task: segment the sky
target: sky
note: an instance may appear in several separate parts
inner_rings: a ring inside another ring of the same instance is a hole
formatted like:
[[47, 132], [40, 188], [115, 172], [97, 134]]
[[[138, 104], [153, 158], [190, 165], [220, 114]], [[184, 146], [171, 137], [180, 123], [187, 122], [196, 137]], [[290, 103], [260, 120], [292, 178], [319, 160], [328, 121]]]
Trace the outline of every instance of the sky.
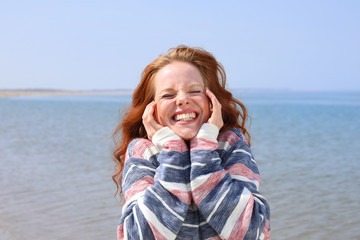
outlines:
[[205, 0], [189, 1], [142, 0], [134, 1], [108, 0], [101, 1], [89, 0], [40, 0], [24, 1], [0, 0], [0, 89], [27, 89], [100, 90], [133, 89], [137, 86], [142, 72], [146, 65], [170, 48], [183, 44], [193, 47], [201, 47], [212, 53], [225, 68], [227, 75], [228, 87], [232, 89], [270, 89], [343, 91], [360, 89], [360, 0], [341, 0], [294, 1], [289, 0], [255, 1], [230, 0], [226, 1]]

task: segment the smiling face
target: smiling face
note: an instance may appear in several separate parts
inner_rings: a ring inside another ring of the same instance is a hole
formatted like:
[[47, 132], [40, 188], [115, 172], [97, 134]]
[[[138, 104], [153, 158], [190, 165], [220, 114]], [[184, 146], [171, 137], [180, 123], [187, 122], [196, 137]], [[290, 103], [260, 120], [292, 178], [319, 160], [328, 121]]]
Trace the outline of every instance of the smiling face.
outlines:
[[207, 122], [210, 116], [210, 111], [209, 100], [205, 92], [204, 82], [200, 72], [196, 67], [189, 63], [183, 62], [174, 62], [165, 66], [158, 71], [155, 76], [153, 85], [155, 94], [156, 110], [156, 121], [163, 126], [167, 126], [175, 132], [180, 137], [185, 140], [189, 140], [195, 137], [203, 123]]

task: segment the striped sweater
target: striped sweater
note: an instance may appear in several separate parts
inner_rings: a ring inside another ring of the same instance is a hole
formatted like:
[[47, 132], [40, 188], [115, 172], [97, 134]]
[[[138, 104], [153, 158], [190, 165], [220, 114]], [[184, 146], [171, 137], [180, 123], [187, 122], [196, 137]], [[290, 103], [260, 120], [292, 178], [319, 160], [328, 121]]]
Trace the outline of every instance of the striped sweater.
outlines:
[[196, 137], [187, 144], [166, 126], [154, 134], [152, 141], [144, 139], [135, 139], [129, 144], [125, 158], [122, 185], [125, 201], [122, 211], [122, 215], [117, 231], [117, 239], [262, 239], [270, 239], [270, 228], [269, 224], [270, 214], [269, 206], [265, 198], [258, 192], [260, 181], [259, 172], [246, 140], [240, 130], [236, 129], [219, 133], [215, 125], [204, 123]]

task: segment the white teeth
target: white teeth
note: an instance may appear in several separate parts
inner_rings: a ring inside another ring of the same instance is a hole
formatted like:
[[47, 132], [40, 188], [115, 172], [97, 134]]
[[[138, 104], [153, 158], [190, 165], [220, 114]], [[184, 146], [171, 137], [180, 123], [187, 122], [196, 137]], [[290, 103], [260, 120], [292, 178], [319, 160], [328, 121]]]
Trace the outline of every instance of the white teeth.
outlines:
[[184, 114], [179, 114], [175, 116], [175, 120], [178, 121], [188, 121], [192, 120], [196, 118], [196, 114], [194, 113], [188, 113]]

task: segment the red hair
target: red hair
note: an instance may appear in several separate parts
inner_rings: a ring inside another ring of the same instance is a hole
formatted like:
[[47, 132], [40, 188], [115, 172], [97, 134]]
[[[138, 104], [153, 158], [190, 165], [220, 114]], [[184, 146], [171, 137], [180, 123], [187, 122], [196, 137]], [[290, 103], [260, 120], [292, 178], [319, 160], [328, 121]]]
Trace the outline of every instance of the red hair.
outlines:
[[215, 58], [211, 53], [199, 48], [192, 48], [182, 45], [175, 48], [170, 49], [166, 55], [161, 55], [148, 65], [143, 71], [140, 82], [133, 94], [132, 104], [127, 110], [117, 127], [113, 135], [115, 142], [115, 148], [113, 152], [114, 161], [116, 162], [116, 171], [112, 178], [117, 186], [117, 191], [121, 190], [122, 170], [123, 172], [125, 154], [129, 143], [136, 138], [146, 138], [147, 134], [144, 126], [142, 122], [142, 115], [147, 105], [154, 99], [153, 80], [157, 72], [166, 65], [178, 61], [187, 62], [195, 66], [200, 72], [203, 78], [205, 86], [209, 88], [215, 95], [222, 107], [222, 114], [224, 125], [220, 131], [228, 130], [232, 128], [236, 128], [240, 129], [247, 139], [250, 146], [250, 135], [245, 126], [248, 117], [248, 113], [243, 103], [233, 97], [231, 92], [226, 90], [226, 74], [222, 65]]

